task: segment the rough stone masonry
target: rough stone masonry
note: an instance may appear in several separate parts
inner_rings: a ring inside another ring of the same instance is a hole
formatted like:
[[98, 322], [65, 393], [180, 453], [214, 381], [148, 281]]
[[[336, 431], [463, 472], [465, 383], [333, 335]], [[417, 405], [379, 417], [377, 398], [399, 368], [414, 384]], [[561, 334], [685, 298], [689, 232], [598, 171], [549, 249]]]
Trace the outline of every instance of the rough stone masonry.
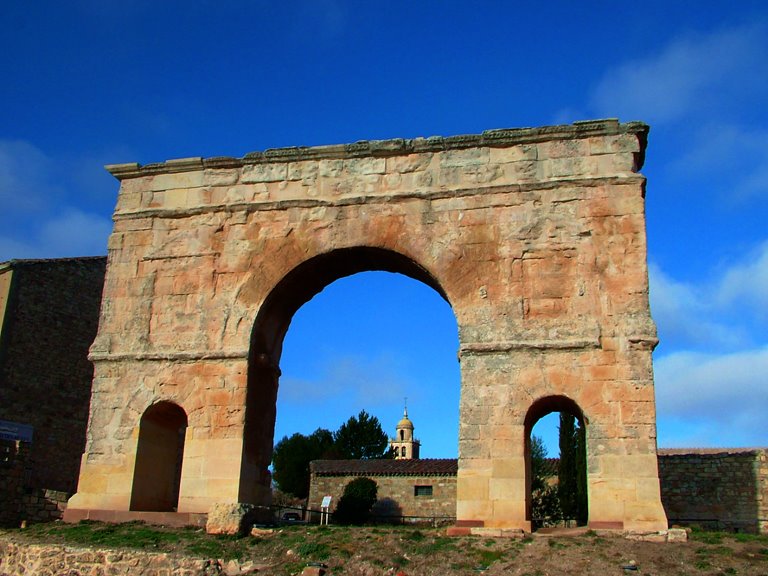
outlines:
[[122, 183], [114, 216], [99, 331], [90, 356], [95, 365], [90, 421], [77, 494], [70, 500], [67, 518], [98, 517], [99, 511], [205, 513], [215, 505], [266, 504], [270, 498], [270, 465], [282, 342], [293, 313], [323, 287], [341, 277], [370, 269], [398, 272], [428, 284], [450, 303], [459, 327], [461, 378], [459, 449], [456, 502], [457, 527], [530, 529], [528, 437], [535, 420], [556, 409], [572, 412], [587, 425], [589, 520], [592, 527], [642, 531], [667, 529], [657, 473], [655, 407], [651, 352], [658, 340], [648, 303], [643, 164], [648, 126], [601, 119], [565, 126], [488, 131], [479, 135], [369, 141], [345, 145], [267, 150], [237, 158], [189, 158], [148, 165], [118, 164], [107, 168]]

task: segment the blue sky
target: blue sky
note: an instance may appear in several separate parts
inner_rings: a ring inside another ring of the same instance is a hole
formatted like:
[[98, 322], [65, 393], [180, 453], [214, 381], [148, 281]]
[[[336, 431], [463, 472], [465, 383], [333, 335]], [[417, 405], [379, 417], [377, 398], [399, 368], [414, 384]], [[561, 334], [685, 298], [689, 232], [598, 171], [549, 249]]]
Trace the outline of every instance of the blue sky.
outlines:
[[[0, 259], [105, 254], [118, 184], [101, 166], [121, 162], [148, 163], [189, 156], [238, 156], [272, 147], [331, 144], [367, 139], [477, 133], [487, 129], [544, 125], [607, 117], [644, 121], [652, 126], [644, 174], [648, 176], [647, 213], [652, 310], [662, 341], [655, 353], [659, 446], [764, 446], [768, 437], [768, 75], [768, 5], [764, 2], [541, 2], [346, 2], [329, 0], [268, 2], [111, 0], [0, 2]], [[379, 417], [392, 434], [405, 397], [426, 457], [456, 456], [459, 388], [456, 327], [450, 308], [431, 289], [390, 273], [370, 273], [335, 282], [297, 313], [285, 342], [276, 436], [323, 427], [333, 429], [362, 408]]]

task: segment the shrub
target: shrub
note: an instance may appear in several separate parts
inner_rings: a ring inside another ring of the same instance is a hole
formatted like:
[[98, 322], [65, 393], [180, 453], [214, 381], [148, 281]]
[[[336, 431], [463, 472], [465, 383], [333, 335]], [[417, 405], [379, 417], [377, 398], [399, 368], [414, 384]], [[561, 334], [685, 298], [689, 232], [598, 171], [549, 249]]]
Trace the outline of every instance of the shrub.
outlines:
[[376, 501], [377, 497], [377, 483], [369, 478], [356, 478], [347, 484], [334, 512], [334, 521], [343, 524], [363, 524], [369, 518], [371, 509]]

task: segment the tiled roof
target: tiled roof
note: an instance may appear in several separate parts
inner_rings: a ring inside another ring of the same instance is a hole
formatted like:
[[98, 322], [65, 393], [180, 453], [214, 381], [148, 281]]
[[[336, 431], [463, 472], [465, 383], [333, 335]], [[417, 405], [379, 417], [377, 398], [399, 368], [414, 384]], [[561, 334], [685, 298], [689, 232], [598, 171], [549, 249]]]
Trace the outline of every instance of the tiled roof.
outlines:
[[310, 472], [319, 476], [431, 476], [457, 476], [457, 459], [383, 459], [381, 460], [315, 460], [310, 463]]

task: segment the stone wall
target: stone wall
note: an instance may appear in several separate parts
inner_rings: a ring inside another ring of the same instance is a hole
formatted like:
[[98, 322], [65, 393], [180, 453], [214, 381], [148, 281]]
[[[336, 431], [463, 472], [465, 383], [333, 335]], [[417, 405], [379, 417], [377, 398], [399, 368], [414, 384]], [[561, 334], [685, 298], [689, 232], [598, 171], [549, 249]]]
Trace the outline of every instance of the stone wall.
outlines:
[[0, 526], [17, 526], [22, 516], [22, 505], [24, 493], [24, 481], [26, 473], [28, 459], [25, 454], [28, 450], [29, 444], [20, 441], [4, 440], [0, 439]]
[[[372, 476], [378, 487], [377, 501], [372, 513], [377, 516], [408, 517], [404, 521], [454, 520], [456, 515], [456, 476]], [[308, 507], [312, 510], [319, 510], [323, 496], [332, 496], [331, 512], [335, 509], [346, 485], [359, 476], [318, 476], [311, 479]], [[431, 486], [432, 496], [416, 496], [415, 486]]]
[[768, 449], [659, 449], [659, 471], [662, 501], [671, 524], [698, 525], [708, 528], [768, 533]]
[[19, 474], [19, 466], [24, 468], [22, 487], [16, 487], [14, 493], [23, 495], [21, 510], [18, 501], [0, 503], [0, 512], [7, 520], [9, 507], [19, 513], [10, 523], [15, 525], [24, 518], [31, 522], [42, 517], [47, 507], [54, 517], [60, 508], [58, 502], [76, 490], [81, 455], [84, 449], [93, 367], [88, 360], [88, 350], [96, 334], [106, 263], [106, 257], [45, 260], [19, 260], [2, 264], [2, 275], [8, 290], [4, 317], [0, 319], [0, 420], [33, 426], [32, 443], [23, 443], [15, 457], [16, 465], [0, 469], [0, 482], [18, 482], [18, 478], [3, 480], [6, 473]]
[[[0, 576], [20, 576], [33, 574], [37, 576], [57, 576], [65, 574], [94, 575], [133, 576], [139, 574], [163, 574], [169, 576], [202, 576], [227, 574], [226, 566], [216, 560], [194, 559], [163, 553], [155, 553], [136, 551], [125, 551], [78, 548], [66, 546], [22, 544], [0, 537]], [[234, 574], [239, 572], [229, 571]]]
[[[708, 529], [768, 533], [768, 448], [707, 449], [660, 449], [658, 460], [662, 502], [670, 525], [695, 525]], [[419, 516], [451, 516], [455, 514], [455, 476], [368, 475], [377, 482], [379, 499], [397, 503], [397, 514]], [[323, 496], [332, 495], [334, 508], [347, 483], [359, 475], [320, 475], [312, 473], [308, 508], [318, 510]], [[433, 498], [414, 497], [414, 485], [433, 485]], [[554, 475], [552, 481], [556, 483], [557, 459], [552, 458], [548, 463]], [[387, 503], [378, 505], [379, 510], [386, 509]]]

